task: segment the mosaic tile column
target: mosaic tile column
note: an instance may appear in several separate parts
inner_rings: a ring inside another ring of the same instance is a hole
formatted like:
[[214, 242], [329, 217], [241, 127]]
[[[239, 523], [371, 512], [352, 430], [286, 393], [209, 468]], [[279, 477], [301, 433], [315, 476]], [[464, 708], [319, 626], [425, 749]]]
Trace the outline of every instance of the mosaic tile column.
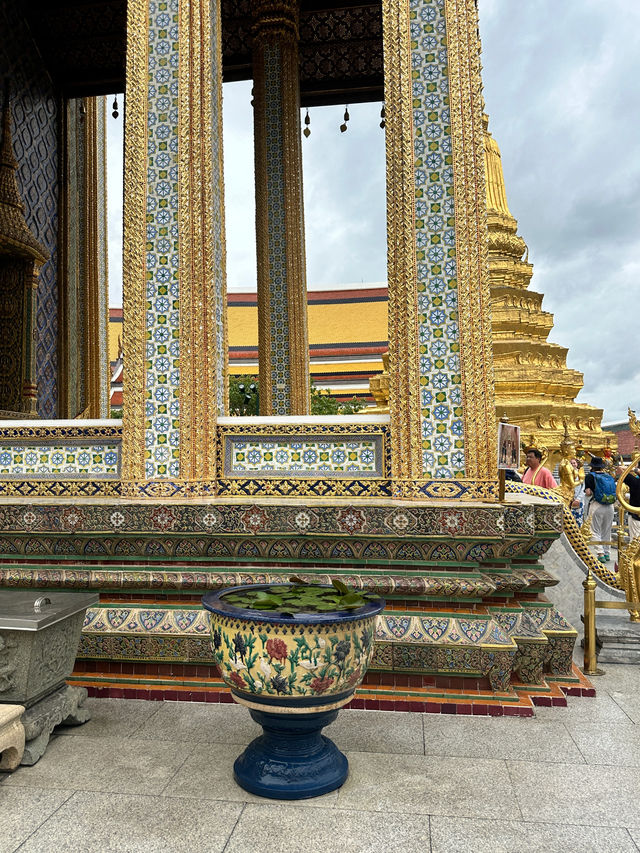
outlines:
[[[387, 111], [387, 165], [389, 277], [390, 397], [392, 432], [392, 467], [398, 493], [423, 493], [451, 498], [492, 496], [496, 473], [495, 421], [484, 179], [482, 109], [477, 10], [473, 0], [384, 0], [385, 92]], [[424, 489], [421, 481], [440, 481]]]
[[256, 190], [256, 236], [258, 267], [260, 410], [261, 415], [285, 415], [308, 414], [310, 410], [310, 394], [302, 173], [298, 55], [298, 0], [252, 0], [253, 28], [254, 126]]
[[225, 409], [225, 295], [222, 152], [221, 61], [219, 5], [205, 0], [129, 0], [128, 9], [125, 147], [124, 318], [125, 397], [123, 447], [123, 480], [158, 481], [156, 490], [147, 487], [145, 494], [172, 494], [186, 482], [206, 493], [215, 479], [215, 428], [217, 415]]

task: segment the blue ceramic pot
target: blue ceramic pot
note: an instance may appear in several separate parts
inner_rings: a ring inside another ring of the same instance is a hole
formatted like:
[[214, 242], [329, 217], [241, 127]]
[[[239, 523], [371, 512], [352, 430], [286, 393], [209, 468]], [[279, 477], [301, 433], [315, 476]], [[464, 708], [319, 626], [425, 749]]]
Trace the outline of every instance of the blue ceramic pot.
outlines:
[[224, 599], [233, 592], [274, 588], [272, 584], [236, 587], [204, 595], [202, 604], [211, 613], [211, 628], [214, 657], [235, 700], [250, 708], [253, 718], [263, 726], [264, 734], [255, 740], [236, 761], [234, 767], [236, 780], [245, 789], [264, 796], [289, 799], [317, 796], [339, 787], [346, 779], [348, 766], [346, 758], [329, 739], [321, 734], [322, 728], [334, 720], [338, 709], [348, 702], [363, 678], [372, 655], [375, 620], [386, 604], [380, 597], [355, 610], [333, 611], [326, 613], [301, 613], [287, 617], [277, 612], [252, 610], [235, 606]]

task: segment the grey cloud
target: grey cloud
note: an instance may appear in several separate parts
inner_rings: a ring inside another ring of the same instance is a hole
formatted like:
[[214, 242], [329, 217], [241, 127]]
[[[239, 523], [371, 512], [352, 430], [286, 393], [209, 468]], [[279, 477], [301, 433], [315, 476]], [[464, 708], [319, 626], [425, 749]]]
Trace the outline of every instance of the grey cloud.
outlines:
[[480, 0], [485, 96], [492, 132], [501, 147], [509, 205], [529, 249], [534, 272], [531, 288], [545, 293], [544, 308], [554, 313], [555, 324], [549, 339], [569, 348], [568, 365], [584, 373], [584, 390], [578, 398], [605, 409], [605, 420], [625, 418], [627, 404], [640, 406], [637, 366], [640, 362], [640, 337], [634, 334], [633, 317], [639, 312], [640, 234], [640, 159], [637, 153], [640, 94], [636, 85], [640, 47], [640, 4], [626, 0], [604, 3], [587, 0], [578, 4], [543, 0], [515, 3], [511, 0]]

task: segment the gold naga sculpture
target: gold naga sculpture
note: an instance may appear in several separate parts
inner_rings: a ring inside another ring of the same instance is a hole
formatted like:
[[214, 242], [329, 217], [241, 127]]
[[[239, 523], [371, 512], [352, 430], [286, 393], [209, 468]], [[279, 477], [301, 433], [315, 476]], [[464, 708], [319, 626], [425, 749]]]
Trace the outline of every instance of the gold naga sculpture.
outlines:
[[564, 427], [564, 437], [560, 444], [561, 459], [558, 468], [558, 473], [559, 483], [557, 490], [565, 504], [570, 508], [574, 505], [576, 488], [584, 481], [585, 475], [584, 468], [578, 462], [576, 454], [576, 445], [569, 435], [566, 421]]
[[381, 373], [375, 374], [370, 378], [369, 383], [370, 391], [376, 403], [375, 407], [368, 407], [361, 411], [366, 414], [389, 414], [389, 354], [386, 352], [382, 354], [383, 370]]
[[[640, 581], [640, 538], [636, 538], [623, 548], [619, 539], [618, 571], [620, 576], [621, 584], [625, 590], [627, 602], [639, 601]], [[629, 513], [640, 514], [640, 507], [635, 507], [628, 502], [624, 481], [627, 475], [637, 468], [640, 461], [640, 451], [635, 451], [632, 455], [631, 461], [622, 472], [618, 479], [616, 494], [621, 510]], [[634, 411], [629, 408], [628, 413], [630, 430], [636, 436], [640, 436], [640, 424]], [[636, 609], [630, 609], [630, 621], [640, 622], [640, 611]], [[622, 527], [623, 519], [620, 518], [618, 527]]]

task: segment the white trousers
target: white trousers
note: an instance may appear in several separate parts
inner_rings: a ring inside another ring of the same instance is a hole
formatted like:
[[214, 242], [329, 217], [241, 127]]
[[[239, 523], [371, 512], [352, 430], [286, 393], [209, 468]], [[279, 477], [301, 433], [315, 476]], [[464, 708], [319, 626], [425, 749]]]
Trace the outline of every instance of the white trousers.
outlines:
[[601, 504], [591, 499], [589, 511], [589, 518], [591, 523], [592, 539], [607, 543], [595, 545], [597, 555], [610, 554], [610, 545], [608, 544], [611, 540], [612, 534], [612, 526], [614, 514], [614, 504]]
[[628, 521], [629, 537], [629, 541], [633, 541], [635, 539], [640, 537], [640, 519], [634, 519], [629, 513], [627, 516]]

